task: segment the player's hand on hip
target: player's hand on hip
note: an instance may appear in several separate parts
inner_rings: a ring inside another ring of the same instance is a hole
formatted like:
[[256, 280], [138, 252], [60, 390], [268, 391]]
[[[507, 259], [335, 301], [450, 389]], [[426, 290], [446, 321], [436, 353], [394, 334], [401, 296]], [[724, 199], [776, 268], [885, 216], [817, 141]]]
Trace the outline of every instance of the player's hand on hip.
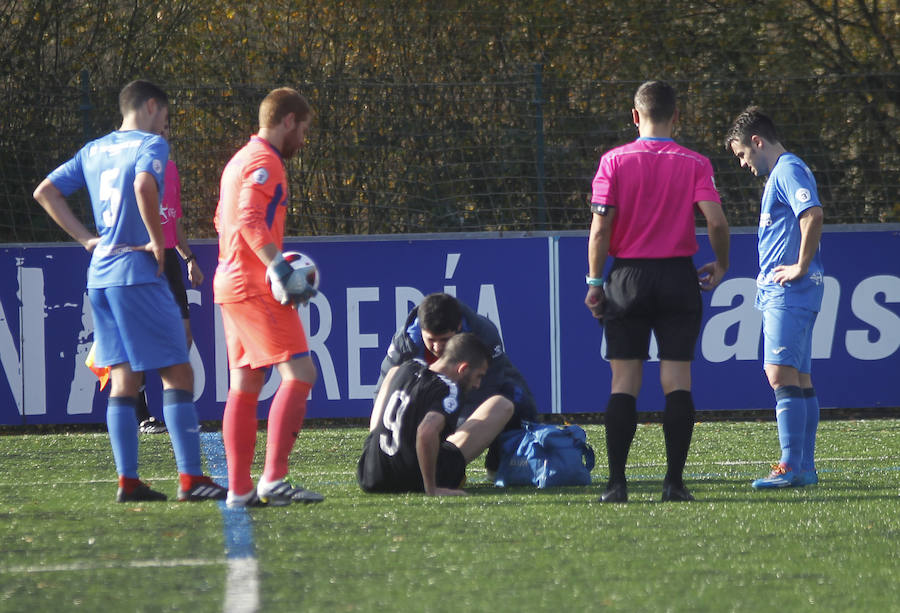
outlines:
[[700, 288], [705, 291], [709, 291], [717, 287], [724, 277], [726, 270], [717, 262], [711, 262], [701, 266], [698, 270], [698, 279]]
[[597, 319], [602, 319], [604, 312], [606, 300], [604, 291], [602, 286], [589, 286], [585, 300], [585, 304], [592, 314]]
[[800, 264], [794, 264], [792, 265], [779, 265], [774, 268], [773, 281], [783, 286], [787, 283], [798, 279], [804, 276], [807, 271], [802, 268]]
[[151, 241], [143, 246], [143, 250], [150, 252], [154, 256], [158, 263], [158, 267], [156, 276], [158, 277], [163, 275], [164, 271], [165, 257], [165, 249], [163, 245], [158, 245]]
[[83, 247], [85, 248], [87, 252], [92, 253], [93, 251], [99, 243], [101, 239], [100, 237], [92, 237], [82, 242]]

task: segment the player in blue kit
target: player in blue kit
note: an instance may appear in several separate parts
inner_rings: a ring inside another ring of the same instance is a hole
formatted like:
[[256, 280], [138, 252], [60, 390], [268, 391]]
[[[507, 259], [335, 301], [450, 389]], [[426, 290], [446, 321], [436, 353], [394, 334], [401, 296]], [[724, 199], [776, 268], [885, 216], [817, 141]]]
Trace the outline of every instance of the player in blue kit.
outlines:
[[823, 221], [823, 213], [813, 174], [800, 158], [786, 150], [779, 141], [773, 121], [756, 107], [750, 107], [738, 116], [725, 139], [725, 147], [739, 159], [741, 167], [747, 167], [757, 176], [768, 175], [761, 202], [758, 236], [759, 267], [756, 306], [763, 313], [764, 369], [776, 396], [776, 419], [782, 455], [769, 476], [753, 481], [753, 487], [759, 489], [813, 485], [819, 482], [814, 460], [816, 435], [819, 419], [819, 405], [811, 378], [812, 329], [823, 299], [824, 279], [820, 243]]
[[[169, 147], [160, 134], [168, 118], [168, 98], [165, 92], [151, 82], [139, 80], [127, 84], [120, 93], [119, 104], [123, 119], [120, 129], [86, 144], [75, 156], [49, 174], [33, 193], [35, 198], [59, 226], [92, 253], [86, 281], [95, 324], [96, 366], [110, 366], [111, 389], [107, 411], [107, 424], [119, 479], [117, 502], [166, 500], [166, 495], [151, 489], [138, 478], [138, 426], [134, 407], [143, 370], [158, 369], [164, 386], [163, 411], [173, 444], [179, 476], [178, 500], [194, 501], [225, 498], [227, 491], [202, 473], [198, 420], [193, 400], [193, 372], [190, 366], [181, 315], [164, 276], [164, 240], [160, 217], [160, 202]], [[85, 227], [69, 208], [66, 197], [84, 186], [89, 191], [98, 237]]]

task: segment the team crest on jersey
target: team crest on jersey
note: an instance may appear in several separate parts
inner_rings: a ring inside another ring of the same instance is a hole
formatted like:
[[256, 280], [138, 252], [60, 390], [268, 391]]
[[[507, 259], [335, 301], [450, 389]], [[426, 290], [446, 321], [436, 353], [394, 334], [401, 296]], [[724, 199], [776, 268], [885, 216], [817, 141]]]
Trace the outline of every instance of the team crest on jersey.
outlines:
[[260, 168], [253, 172], [251, 177], [254, 183], [260, 184], [264, 184], [268, 179], [268, 171], [264, 168]]
[[443, 403], [444, 409], [446, 413], [451, 413], [455, 411], [458, 407], [458, 403], [455, 397], [451, 396], [444, 397]]
[[805, 188], [799, 188], [795, 193], [795, 198], [798, 202], [803, 203], [808, 202], [811, 198], [811, 193], [809, 189]]
[[772, 221], [771, 214], [767, 213], [760, 214], [759, 227], [767, 227], [772, 225]]
[[157, 174], [161, 173], [163, 169], [162, 162], [162, 161], [158, 159], [153, 159], [152, 164], [153, 171]]

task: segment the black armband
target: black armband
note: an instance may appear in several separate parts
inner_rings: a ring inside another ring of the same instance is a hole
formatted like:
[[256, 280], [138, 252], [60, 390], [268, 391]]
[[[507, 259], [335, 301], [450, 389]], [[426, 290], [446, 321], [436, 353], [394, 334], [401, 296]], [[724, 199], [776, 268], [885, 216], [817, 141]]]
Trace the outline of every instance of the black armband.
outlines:
[[611, 205], [595, 203], [591, 203], [591, 212], [598, 215], [602, 216], [606, 216], [608, 213], [610, 208], [614, 208]]

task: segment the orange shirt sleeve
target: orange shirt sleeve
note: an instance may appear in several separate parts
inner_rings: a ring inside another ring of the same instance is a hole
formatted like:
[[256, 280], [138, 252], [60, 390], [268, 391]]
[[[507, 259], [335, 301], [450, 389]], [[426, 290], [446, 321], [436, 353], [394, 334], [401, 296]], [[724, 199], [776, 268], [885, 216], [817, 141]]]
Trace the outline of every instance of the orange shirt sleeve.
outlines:
[[282, 248], [285, 218], [289, 194], [284, 167], [279, 153], [264, 140], [254, 137], [228, 164], [223, 172], [220, 188], [220, 198], [216, 213], [216, 227], [219, 234], [219, 261], [214, 282], [215, 301], [219, 303], [238, 301], [250, 296], [269, 292], [265, 277], [265, 267], [255, 252], [268, 243], [274, 243], [278, 248]]
[[243, 169], [237, 207], [237, 224], [243, 238], [252, 250], [256, 251], [268, 243], [274, 243], [280, 247], [281, 239], [276, 237], [277, 232], [273, 232], [272, 226], [277, 208], [286, 202], [284, 175], [280, 160], [276, 160], [278, 167], [274, 165], [271, 156], [254, 156]]

